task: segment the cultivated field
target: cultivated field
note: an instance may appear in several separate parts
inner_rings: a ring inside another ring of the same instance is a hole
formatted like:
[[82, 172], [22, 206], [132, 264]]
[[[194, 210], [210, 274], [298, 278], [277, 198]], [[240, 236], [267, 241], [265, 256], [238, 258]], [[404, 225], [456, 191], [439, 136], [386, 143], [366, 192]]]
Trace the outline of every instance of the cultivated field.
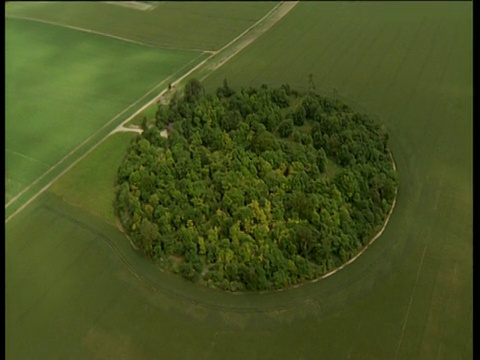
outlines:
[[[138, 108], [168, 85], [168, 79], [201, 61], [206, 55], [201, 52], [158, 49], [56, 26], [25, 20], [6, 18], [6, 121], [6, 198], [7, 208], [23, 201], [17, 198], [39, 178], [46, 174], [45, 179], [67, 161], [63, 158], [73, 156], [79, 146], [89, 141], [104, 130], [110, 131], [126, 116]], [[68, 51], [64, 50], [67, 43]]]
[[318, 342], [315, 346], [305, 343], [305, 350], [321, 349], [335, 358], [370, 358], [440, 359], [471, 358], [472, 350], [472, 75], [472, 3], [348, 3], [302, 3], [277, 27], [206, 79], [207, 88], [213, 89], [227, 76], [230, 86], [290, 83], [295, 86], [307, 88], [309, 74], [313, 74], [316, 88], [332, 95], [338, 93], [345, 101], [377, 116], [388, 125], [391, 136], [391, 146], [398, 165], [400, 177], [400, 187], [397, 207], [385, 234], [364, 257], [334, 280], [338, 286], [344, 278], [358, 277], [354, 284], [363, 284], [363, 293], [343, 300], [349, 305], [325, 323], [314, 327]]
[[275, 2], [253, 2], [246, 4], [242, 2], [185, 2], [158, 2], [152, 5], [149, 9], [144, 11], [106, 2], [75, 2], [25, 3], [10, 5], [8, 12], [8, 16], [24, 17], [53, 22], [69, 26], [73, 26], [145, 43], [153, 46], [180, 49], [195, 49], [216, 51], [259, 19], [275, 6]]
[[[6, 224], [6, 359], [51, 358], [93, 359], [148, 359], [157, 358], [180, 359], [315, 359], [472, 359], [472, 292], [472, 3], [410, 3], [314, 2], [299, 4], [281, 20], [210, 75], [204, 74], [207, 89], [214, 90], [227, 77], [230, 87], [286, 83], [305, 89], [311, 73], [317, 89], [343, 98], [348, 103], [381, 118], [387, 125], [401, 180], [396, 209], [383, 235], [355, 262], [325, 280], [281, 292], [235, 295], [200, 288], [160, 271], [135, 252], [120, 231], [109, 223], [113, 220], [109, 206], [113, 184], [112, 174], [133, 134], [114, 134], [63, 176], [54, 185]], [[218, 48], [242, 32], [240, 26], [226, 38], [217, 27], [208, 40]], [[178, 5], [161, 3], [151, 10], [143, 11], [107, 4], [101, 6], [149, 15], [165, 4], [172, 8]], [[247, 18], [261, 18], [252, 7]], [[43, 12], [54, 5], [34, 5]], [[243, 6], [232, 3], [232, 14]], [[201, 7], [190, 3], [191, 14]], [[180, 43], [182, 48], [201, 44]], [[135, 101], [128, 92], [124, 100]], [[11, 130], [7, 127], [7, 149]]]
[[112, 189], [114, 181], [119, 165], [122, 161], [132, 138], [138, 134], [130, 132], [120, 132], [111, 136], [108, 140], [104, 142], [89, 155], [75, 166], [65, 175], [55, 182], [49, 190], [67, 202], [92, 213], [107, 222], [115, 225], [115, 218], [113, 210], [114, 193]]

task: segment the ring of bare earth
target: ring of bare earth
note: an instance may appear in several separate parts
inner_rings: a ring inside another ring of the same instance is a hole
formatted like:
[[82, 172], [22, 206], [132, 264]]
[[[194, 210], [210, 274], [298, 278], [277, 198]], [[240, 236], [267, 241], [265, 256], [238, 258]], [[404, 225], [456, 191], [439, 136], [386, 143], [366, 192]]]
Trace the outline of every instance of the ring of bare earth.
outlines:
[[[394, 162], [387, 145], [388, 134], [384, 126], [357, 112], [338, 100], [319, 96], [312, 91], [300, 93], [285, 85], [275, 89], [266, 87], [242, 89], [236, 93], [225, 81], [215, 94], [206, 94], [197, 79], [186, 84], [184, 97], [174, 97], [169, 106], [159, 106], [156, 117], [156, 125], [145, 130], [142, 135], [134, 139], [118, 172], [115, 205], [118, 218], [133, 244], [167, 271], [181, 274], [184, 278], [207, 286], [236, 292], [278, 290], [325, 278], [357, 259], [383, 231], [394, 209], [397, 191], [397, 176]], [[168, 130], [168, 138], [163, 137], [166, 126]]]

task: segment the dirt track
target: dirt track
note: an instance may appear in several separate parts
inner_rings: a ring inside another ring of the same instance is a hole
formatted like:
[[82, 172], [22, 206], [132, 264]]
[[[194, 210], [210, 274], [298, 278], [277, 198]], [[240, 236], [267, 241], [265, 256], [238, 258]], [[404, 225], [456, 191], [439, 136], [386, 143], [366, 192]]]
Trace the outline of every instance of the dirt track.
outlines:
[[276, 7], [259, 22], [258, 22], [242, 34], [242, 37], [228, 46], [228, 47], [214, 55], [209, 63], [205, 65], [204, 69], [200, 70], [202, 73], [201, 82], [205, 79], [214, 71], [224, 64], [268, 30], [280, 20], [299, 3], [295, 1], [293, 2], [285, 2], [281, 3]]
[[[183, 80], [192, 75], [203, 80], [214, 71], [225, 63], [269, 29], [297, 5], [298, 2], [282, 2], [275, 6], [272, 10], [242, 33], [219, 50], [213, 53], [206, 59], [173, 82], [177, 90], [181, 89]], [[166, 88], [157, 96], [147, 103], [131, 116], [121, 123], [120, 125], [94, 145], [81, 156], [73, 162], [63, 171], [48, 183], [5, 220], [6, 223], [21, 211], [42, 193], [46, 190], [57, 180], [97, 147], [111, 135], [116, 132], [120, 131], [124, 131], [124, 125], [150, 105], [161, 99], [168, 89]], [[24, 192], [37, 183], [74, 153], [78, 147], [68, 154], [58, 163], [52, 167], [7, 204], [6, 208], [18, 198]], [[136, 131], [132, 129], [126, 131]]]

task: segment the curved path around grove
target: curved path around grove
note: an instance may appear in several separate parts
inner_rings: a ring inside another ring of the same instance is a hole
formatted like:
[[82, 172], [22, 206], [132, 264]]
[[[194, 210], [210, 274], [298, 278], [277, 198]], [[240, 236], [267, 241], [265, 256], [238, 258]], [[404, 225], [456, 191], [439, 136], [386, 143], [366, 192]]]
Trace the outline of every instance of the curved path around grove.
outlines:
[[[370, 267], [365, 270], [361, 266], [354, 276], [350, 273], [347, 279], [334, 278], [338, 285], [334, 285], [325, 283], [328, 286], [318, 286], [319, 280], [325, 280], [354, 262], [382, 235], [388, 224], [395, 207], [398, 193], [397, 187], [393, 203], [382, 227], [379, 231], [359, 253], [336, 269], [316, 279], [283, 289], [258, 292], [229, 292], [198, 285], [184, 279], [180, 275], [176, 275], [165, 272], [142, 254], [134, 245], [123, 231], [118, 222], [116, 227], [107, 231], [98, 230], [105, 227], [97, 225], [98, 220], [92, 219], [92, 221], [79, 220], [81, 216], [75, 216], [59, 207], [46, 205], [49, 211], [53, 212], [58, 216], [93, 233], [106, 243], [131, 274], [155, 294], [170, 297], [181, 308], [186, 304], [188, 308], [200, 309], [234, 313], [251, 314], [262, 314], [266, 315], [274, 313], [279, 320], [291, 310], [297, 311], [300, 306], [307, 312], [325, 313], [340, 305], [340, 302], [329, 309], [322, 308], [318, 299], [340, 293], [368, 271]], [[396, 165], [392, 155], [392, 167], [396, 170]], [[320, 292], [320, 296], [316, 293]]]
[[[245, 313], [266, 313], [294, 308], [300, 305], [307, 307], [311, 305], [316, 312], [321, 308], [317, 300], [313, 300], [314, 296], [310, 295], [312, 283], [325, 279], [357, 260], [360, 256], [384, 231], [396, 204], [396, 198], [382, 228], [358, 254], [343, 265], [319, 278], [306, 283], [280, 290], [275, 290], [264, 292], [240, 292], [232, 293], [196, 285], [185, 280], [180, 277], [161, 272], [159, 268], [138, 254], [125, 239], [125, 234], [120, 233], [101, 236], [133, 275], [143, 283], [147, 285], [156, 293], [162, 292], [182, 301], [202, 308]], [[273, 26], [296, 6], [298, 2], [282, 2], [277, 5], [261, 19], [237, 37], [172, 83], [178, 91], [189, 77], [199, 77], [203, 80]], [[44, 192], [57, 180], [102, 143], [111, 135], [120, 131], [134, 131], [140, 133], [140, 129], [125, 128], [125, 125], [145, 109], [167, 95], [167, 87], [161, 93], [120, 124], [106, 136], [88, 150], [32, 197], [16, 211], [6, 219], [6, 223]], [[62, 217], [96, 233], [95, 228], [68, 215], [59, 209], [49, 208]]]
[[[320, 280], [324, 279], [332, 275], [341, 270], [346, 266], [352, 263], [360, 257], [374, 242], [376, 240], [382, 235], [387, 225], [394, 210], [396, 203], [398, 190], [398, 186], [395, 192], [395, 196], [390, 209], [383, 226], [380, 230], [369, 242], [360, 252], [345, 263], [339, 267], [324, 275], [319, 278], [311, 281], [316, 282]], [[390, 151], [390, 156], [392, 161], [392, 165], [395, 172], [397, 170], [396, 166], [395, 161], [391, 152]]]

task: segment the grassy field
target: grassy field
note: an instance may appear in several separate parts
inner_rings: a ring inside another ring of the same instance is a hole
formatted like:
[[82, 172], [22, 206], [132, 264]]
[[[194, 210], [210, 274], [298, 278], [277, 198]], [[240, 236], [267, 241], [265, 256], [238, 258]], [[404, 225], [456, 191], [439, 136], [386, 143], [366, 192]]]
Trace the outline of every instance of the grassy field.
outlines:
[[407, 3], [317, 2], [300, 4], [278, 24], [206, 79], [207, 89], [214, 90], [226, 76], [230, 86], [291, 83], [295, 87], [306, 88], [310, 72], [318, 89], [332, 94], [334, 88], [346, 102], [377, 116], [387, 124], [400, 177], [397, 207], [383, 235], [356, 262], [323, 281], [280, 292], [235, 295], [204, 289], [162, 272], [135, 252], [119, 230], [108, 223], [108, 205], [113, 189], [106, 195], [116, 163], [122, 158], [128, 133], [111, 137], [6, 225], [6, 359], [51, 358], [93, 359], [148, 359], [157, 358], [180, 359], [471, 359], [473, 351], [472, 218], [472, 3]]
[[[85, 140], [89, 138], [105, 125], [111, 130], [125, 117], [168, 85], [166, 81], [176, 74], [180, 74], [206, 56], [201, 52], [157, 49], [55, 26], [29, 21], [6, 18], [6, 134], [6, 198], [7, 202], [53, 166]], [[63, 50], [68, 43], [68, 51]]]
[[113, 188], [114, 179], [132, 138], [138, 134], [130, 132], [120, 132], [113, 135], [67, 173], [54, 183], [49, 190], [67, 202], [79, 208], [84, 209], [97, 216], [109, 223], [115, 224], [115, 218], [113, 208], [114, 195]]
[[47, 21], [83, 28], [129, 39], [161, 47], [180, 48], [189, 48], [207, 50], [217, 50], [257, 21], [277, 4], [273, 2], [251, 2], [247, 4], [243, 2], [185, 2], [157, 2], [148, 12], [104, 2], [52, 2], [47, 4], [31, 2], [9, 4], [6, 11], [9, 16], [27, 17]]
[[[331, 95], [336, 90], [345, 101], [378, 117], [387, 124], [391, 134], [391, 145], [400, 173], [400, 187], [398, 205], [385, 234], [365, 260], [373, 256], [375, 251], [384, 251], [383, 258], [377, 266], [383, 268], [382, 277], [369, 274], [372, 290], [365, 292], [365, 301], [355, 301], [330, 322], [333, 327], [348, 326], [345, 336], [332, 338], [329, 325], [317, 327], [319, 348], [338, 351], [338, 358], [393, 358], [444, 359], [471, 358], [472, 348], [472, 105], [472, 3], [344, 3], [306, 3], [299, 6], [278, 26], [205, 80], [208, 88], [213, 90], [226, 77], [230, 86], [290, 83], [294, 86], [306, 88], [309, 74], [313, 74], [317, 89]], [[359, 265], [355, 264], [349, 271], [356, 274]]]

